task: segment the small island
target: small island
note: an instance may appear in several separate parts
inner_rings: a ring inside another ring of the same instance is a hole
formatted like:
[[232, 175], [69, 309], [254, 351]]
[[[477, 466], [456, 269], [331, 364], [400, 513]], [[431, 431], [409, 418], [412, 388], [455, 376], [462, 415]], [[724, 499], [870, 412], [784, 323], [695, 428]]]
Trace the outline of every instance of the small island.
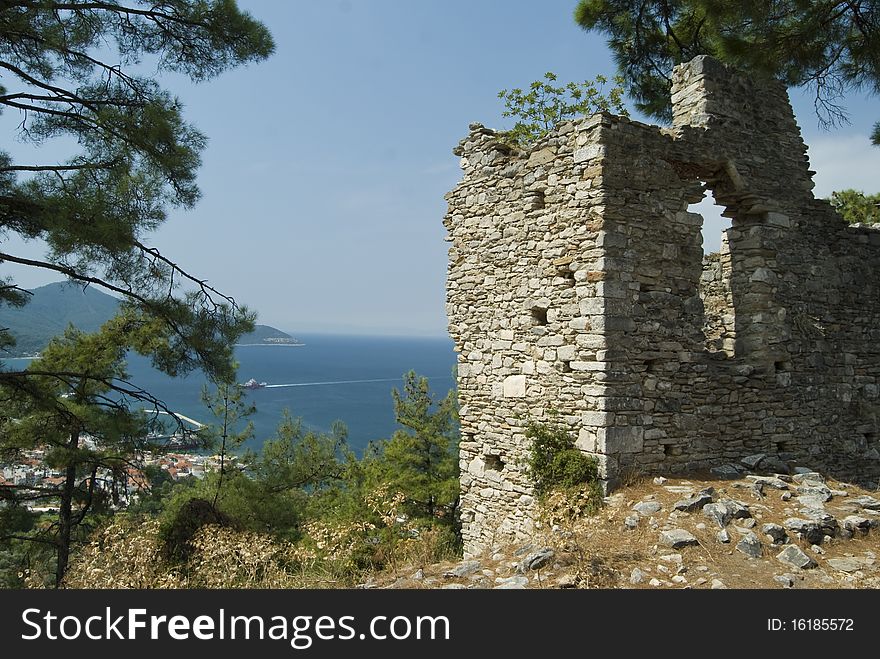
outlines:
[[240, 341], [234, 345], [239, 346], [253, 346], [262, 345], [285, 346], [301, 346], [305, 345], [302, 341], [276, 328], [265, 325], [256, 325], [254, 331], [241, 337]]

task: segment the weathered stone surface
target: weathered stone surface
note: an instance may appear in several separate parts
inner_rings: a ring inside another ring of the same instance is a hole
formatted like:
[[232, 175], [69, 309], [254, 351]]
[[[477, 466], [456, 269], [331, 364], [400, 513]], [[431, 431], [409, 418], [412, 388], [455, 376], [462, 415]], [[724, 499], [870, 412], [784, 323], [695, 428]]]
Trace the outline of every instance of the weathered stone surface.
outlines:
[[794, 586], [795, 582], [794, 578], [788, 574], [774, 576], [774, 581], [776, 581], [786, 588], [791, 588]]
[[754, 558], [760, 558], [763, 553], [763, 548], [762, 544], [756, 535], [752, 532], [748, 532], [736, 545], [736, 549], [747, 556]]
[[638, 584], [643, 582], [647, 575], [640, 569], [637, 567], [632, 570], [629, 580], [631, 584]]
[[851, 573], [865, 568], [863, 563], [853, 558], [830, 558], [825, 562], [831, 567], [842, 572]]
[[772, 544], [783, 544], [787, 542], [788, 538], [785, 528], [775, 523], [766, 523], [761, 526], [762, 533], [770, 537]]
[[800, 495], [813, 497], [821, 499], [821, 501], [826, 502], [832, 499], [831, 491], [825, 484], [808, 481], [796, 487], [796, 492]]
[[788, 484], [784, 481], [777, 477], [748, 475], [745, 477], [752, 481], [757, 485], [760, 485], [764, 487], [768, 487], [781, 490], [785, 490], [789, 489]]
[[480, 562], [476, 560], [468, 560], [462, 562], [458, 565], [443, 574], [448, 578], [462, 578], [475, 573], [483, 567]]
[[824, 533], [820, 528], [819, 523], [813, 520], [809, 520], [798, 518], [787, 518], [783, 524], [784, 528], [797, 534], [802, 538], [811, 543], [817, 543], [823, 541]]
[[803, 552], [797, 545], [788, 545], [776, 556], [777, 560], [787, 565], [800, 569], [811, 569], [817, 567], [817, 562]]
[[662, 506], [659, 502], [653, 501], [644, 501], [638, 503], [633, 506], [633, 510], [644, 516], [649, 516], [662, 510]]
[[674, 529], [661, 532], [660, 537], [660, 543], [674, 549], [677, 549], [698, 544], [697, 539], [689, 532], [683, 529]]
[[864, 517], [856, 515], [851, 515], [844, 518], [843, 523], [843, 527], [848, 530], [853, 532], [858, 531], [865, 533], [874, 527], [880, 527], [880, 520], [874, 520]]
[[810, 495], [801, 495], [797, 497], [797, 502], [806, 507], [816, 509], [820, 509], [828, 499], [822, 496]]
[[745, 465], [751, 469], [755, 469], [759, 464], [763, 460], [767, 457], [767, 454], [761, 453], [756, 454], [742, 458], [741, 463]]
[[730, 534], [727, 529], [721, 529], [716, 535], [716, 539], [721, 543], [726, 544], [731, 542], [731, 538]]
[[639, 525], [640, 519], [638, 515], [628, 515], [624, 520], [625, 529], [632, 530], [636, 529]]
[[707, 494], [698, 494], [688, 498], [680, 500], [674, 504], [674, 509], [685, 512], [691, 512], [695, 510], [700, 509], [707, 504], [712, 502], [712, 497]]
[[811, 482], [820, 484], [825, 482], [825, 477], [820, 473], [813, 471], [800, 471], [796, 468], [796, 472], [791, 478], [797, 483], [804, 483]]
[[840, 529], [839, 521], [831, 514], [824, 509], [810, 508], [803, 508], [798, 512], [806, 518], [817, 523], [823, 535], [836, 536]]
[[708, 504], [703, 507], [703, 514], [713, 520], [722, 528], [728, 524], [731, 520], [745, 518], [750, 516], [748, 507], [741, 503], [731, 499], [724, 499], [716, 503], [712, 503]]
[[868, 510], [880, 511], [880, 500], [867, 495], [856, 497], [850, 497], [847, 502]]
[[552, 548], [542, 548], [535, 552], [529, 554], [520, 562], [520, 567], [523, 572], [533, 570], [537, 570], [543, 568], [553, 560], [555, 553]]
[[[804, 498], [825, 496], [820, 473], [878, 479], [880, 458], [874, 437], [880, 391], [880, 296], [864, 293], [880, 290], [880, 231], [847, 225], [826, 203], [816, 201], [806, 151], [783, 84], [772, 80], [752, 80], [704, 57], [674, 68], [672, 75], [672, 124], [666, 130], [606, 114], [563, 124], [532, 147], [510, 149], [493, 130], [475, 124], [457, 148], [463, 179], [446, 197], [448, 238], [447, 315], [458, 358], [457, 392], [461, 406], [461, 518], [466, 557], [477, 556], [502, 541], [521, 542], [534, 530], [535, 503], [527, 469], [527, 419], [546, 420], [552, 408], [580, 450], [597, 457], [602, 484], [613, 488], [626, 473], [637, 472], [653, 476], [706, 468], [725, 478], [739, 478], [745, 470], [786, 472], [789, 464], [810, 465], [798, 470]], [[702, 218], [686, 208], [704, 196], [707, 185], [732, 221], [718, 253], [703, 256], [700, 244]]]
[[505, 578], [497, 578], [495, 589], [524, 589], [529, 585], [529, 580], [527, 577], [520, 575], [517, 575]]

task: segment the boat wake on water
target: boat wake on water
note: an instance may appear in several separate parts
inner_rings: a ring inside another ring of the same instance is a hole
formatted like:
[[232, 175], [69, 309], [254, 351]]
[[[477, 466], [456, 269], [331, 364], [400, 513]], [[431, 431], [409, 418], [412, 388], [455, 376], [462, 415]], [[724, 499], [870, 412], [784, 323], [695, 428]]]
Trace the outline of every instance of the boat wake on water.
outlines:
[[[299, 387], [348, 384], [370, 383], [383, 382], [400, 382], [401, 378], [396, 378], [365, 379], [353, 380], [328, 381], [320, 382], [293, 383], [285, 384], [266, 384], [260, 388], [276, 388]], [[428, 380], [444, 379], [440, 377], [430, 378]]]

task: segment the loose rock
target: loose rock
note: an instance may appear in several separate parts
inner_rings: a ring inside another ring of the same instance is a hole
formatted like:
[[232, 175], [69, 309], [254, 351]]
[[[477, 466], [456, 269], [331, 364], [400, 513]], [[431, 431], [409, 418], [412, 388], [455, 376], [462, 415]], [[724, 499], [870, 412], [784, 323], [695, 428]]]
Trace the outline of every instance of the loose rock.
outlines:
[[831, 558], [826, 561], [828, 565], [837, 570], [847, 573], [855, 572], [864, 568], [863, 563], [853, 558]]
[[525, 589], [529, 582], [527, 577], [520, 575], [517, 575], [505, 578], [496, 578], [496, 583], [500, 584], [494, 587], [496, 589]]
[[736, 549], [742, 553], [753, 558], [760, 558], [763, 553], [763, 548], [761, 543], [757, 536], [752, 532], [748, 532], [736, 545]]
[[691, 533], [683, 529], [675, 529], [661, 532], [660, 537], [660, 542], [665, 545], [677, 549], [688, 546], [697, 545], [698, 541]]
[[780, 575], [774, 576], [774, 580], [780, 583], [783, 587], [788, 588], [793, 588], [795, 581], [791, 576], [787, 574]]
[[758, 467], [759, 463], [767, 457], [767, 455], [763, 453], [751, 455], [741, 459], [740, 462], [745, 465], [751, 469], [754, 469]]
[[785, 520], [783, 525], [785, 529], [797, 533], [802, 538], [811, 543], [821, 542], [824, 537], [824, 533], [821, 530], [818, 523], [814, 521], [797, 518], [790, 518]]
[[787, 483], [777, 477], [747, 475], [746, 478], [761, 486], [782, 490], [788, 490], [789, 488]]
[[652, 515], [662, 510], [662, 506], [660, 503], [652, 501], [645, 501], [637, 503], [633, 506], [633, 510], [637, 511], [640, 515]]
[[674, 509], [679, 511], [690, 512], [699, 509], [712, 502], [712, 496], [710, 495], [701, 493], [686, 499], [682, 499], [674, 504]]
[[549, 564], [555, 555], [554, 551], [550, 548], [542, 548], [537, 551], [527, 555], [520, 564], [521, 570], [524, 572], [532, 570], [537, 570]]
[[811, 569], [817, 567], [816, 561], [803, 552], [797, 545], [789, 545], [776, 556], [777, 560], [787, 565], [801, 569]]
[[788, 539], [787, 533], [783, 527], [777, 524], [769, 523], [762, 525], [761, 530], [765, 535], [769, 536], [773, 544], [784, 544]]
[[452, 578], [462, 578], [475, 573], [482, 568], [481, 562], [474, 560], [465, 561], [448, 571], [444, 573], [443, 577]]

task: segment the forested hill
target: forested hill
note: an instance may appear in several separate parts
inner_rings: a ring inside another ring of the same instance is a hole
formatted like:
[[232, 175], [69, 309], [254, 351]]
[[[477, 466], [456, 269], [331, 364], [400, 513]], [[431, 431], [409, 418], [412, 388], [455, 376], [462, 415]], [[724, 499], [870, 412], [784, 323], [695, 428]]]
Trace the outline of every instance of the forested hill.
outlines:
[[[44, 348], [52, 337], [62, 333], [69, 323], [86, 332], [94, 331], [115, 314], [120, 300], [93, 287], [86, 287], [66, 282], [57, 282], [33, 289], [29, 303], [20, 308], [0, 306], [0, 328], [8, 329], [16, 340], [16, 345], [0, 358], [14, 356], [31, 356]], [[241, 338], [240, 344], [295, 344], [300, 343], [288, 334], [267, 325], [257, 325], [254, 332]]]

